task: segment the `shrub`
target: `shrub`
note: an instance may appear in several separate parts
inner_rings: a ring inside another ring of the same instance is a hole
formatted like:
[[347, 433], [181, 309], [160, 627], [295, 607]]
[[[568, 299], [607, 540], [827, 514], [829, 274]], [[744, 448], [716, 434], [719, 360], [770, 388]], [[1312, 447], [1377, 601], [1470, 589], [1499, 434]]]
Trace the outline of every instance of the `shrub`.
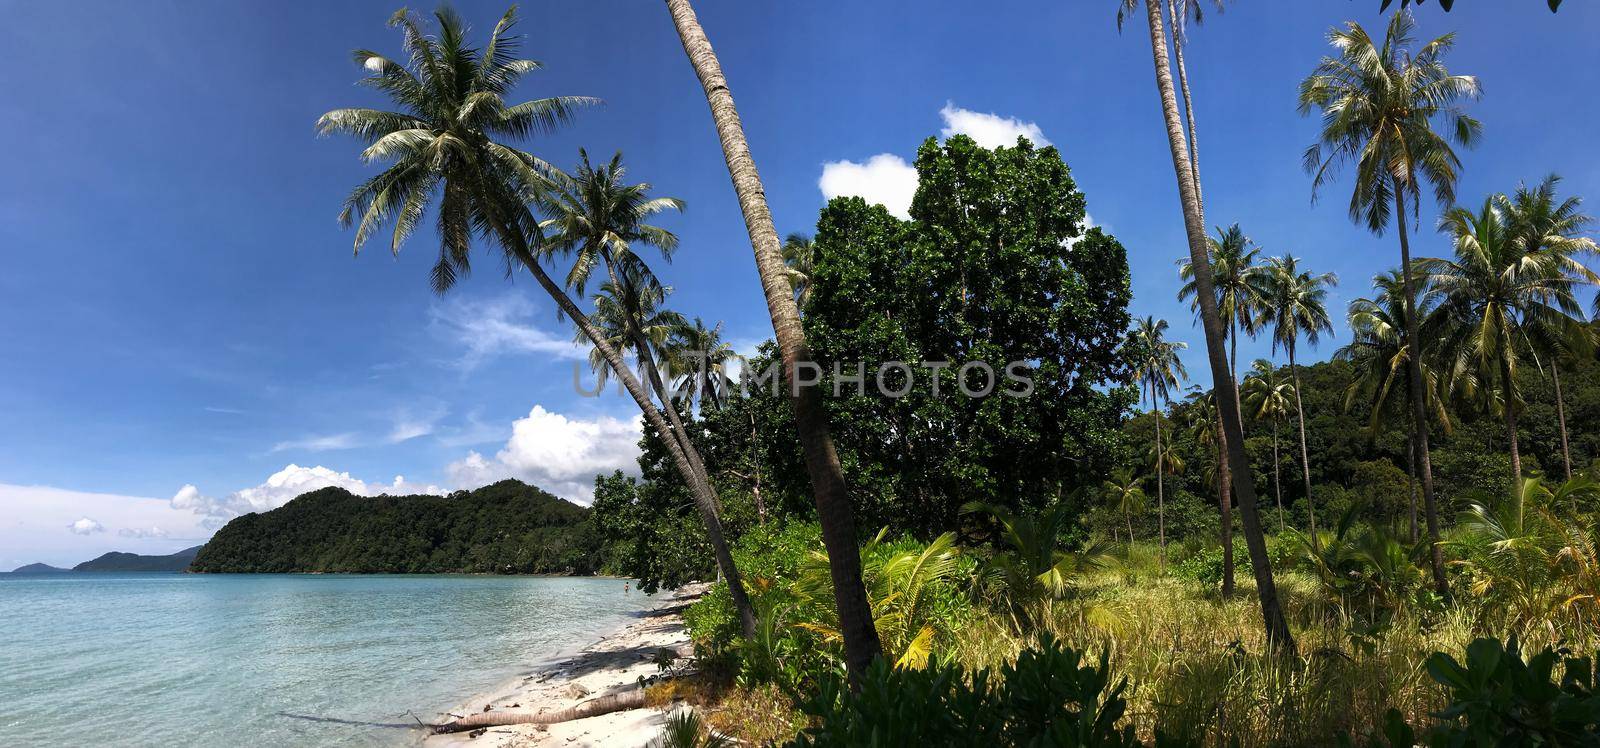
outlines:
[[864, 676], [859, 691], [851, 694], [840, 677], [825, 678], [815, 696], [801, 706], [817, 722], [790, 744], [796, 746], [980, 746], [988, 748], [998, 745], [1138, 746], [1131, 726], [1117, 727], [1126, 710], [1125, 680], [1112, 685], [1108, 655], [1103, 653], [1097, 664], [1086, 664], [1078, 651], [1062, 647], [1047, 636], [1036, 649], [1024, 651], [1013, 664], [1003, 665], [996, 679], [987, 668], [968, 674], [958, 666], [935, 666], [920, 670], [891, 668], [880, 659]]

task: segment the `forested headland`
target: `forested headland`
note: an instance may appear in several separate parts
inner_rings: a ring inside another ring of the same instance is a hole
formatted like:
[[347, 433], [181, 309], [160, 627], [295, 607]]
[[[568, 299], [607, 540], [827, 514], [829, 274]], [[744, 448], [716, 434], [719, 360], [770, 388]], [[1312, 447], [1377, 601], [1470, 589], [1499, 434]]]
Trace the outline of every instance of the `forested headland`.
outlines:
[[506, 480], [471, 491], [459, 491], [446, 496], [424, 495], [364, 497], [334, 486], [309, 492], [270, 512], [245, 514], [230, 521], [200, 551], [189, 568], [194, 572], [231, 573], [411, 573], [588, 574], [597, 571], [595, 545], [586, 509], [516, 480]]

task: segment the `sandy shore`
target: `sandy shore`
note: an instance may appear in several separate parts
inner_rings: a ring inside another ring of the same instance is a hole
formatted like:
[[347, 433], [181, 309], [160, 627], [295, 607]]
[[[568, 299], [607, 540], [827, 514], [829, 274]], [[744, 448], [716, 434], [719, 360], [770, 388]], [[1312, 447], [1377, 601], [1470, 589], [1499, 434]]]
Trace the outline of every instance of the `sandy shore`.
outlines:
[[[451, 713], [457, 715], [480, 713], [487, 704], [497, 711], [541, 713], [565, 708], [599, 697], [637, 687], [639, 678], [658, 675], [657, 657], [662, 649], [672, 649], [679, 657], [690, 655], [691, 645], [681, 617], [682, 610], [709, 587], [703, 583], [660, 594], [655, 606], [638, 614], [638, 619], [572, 655], [541, 665], [497, 690], [474, 697]], [[649, 745], [659, 734], [668, 714], [657, 709], [645, 708], [546, 726], [522, 725], [487, 728], [484, 732], [431, 736], [423, 743], [428, 748], [530, 748], [540, 746], [637, 748]]]

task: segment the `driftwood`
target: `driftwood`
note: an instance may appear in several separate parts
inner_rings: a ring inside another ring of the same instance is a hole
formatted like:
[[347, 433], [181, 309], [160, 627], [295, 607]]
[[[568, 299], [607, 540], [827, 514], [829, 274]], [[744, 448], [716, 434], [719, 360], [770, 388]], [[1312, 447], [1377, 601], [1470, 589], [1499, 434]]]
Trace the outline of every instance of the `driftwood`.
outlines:
[[502, 711], [492, 711], [469, 715], [453, 721], [432, 726], [431, 731], [435, 734], [455, 733], [487, 727], [523, 724], [554, 724], [603, 715], [619, 711], [643, 708], [645, 704], [644, 690], [636, 688], [630, 690], [597, 698], [568, 708], [542, 713], [517, 713]]

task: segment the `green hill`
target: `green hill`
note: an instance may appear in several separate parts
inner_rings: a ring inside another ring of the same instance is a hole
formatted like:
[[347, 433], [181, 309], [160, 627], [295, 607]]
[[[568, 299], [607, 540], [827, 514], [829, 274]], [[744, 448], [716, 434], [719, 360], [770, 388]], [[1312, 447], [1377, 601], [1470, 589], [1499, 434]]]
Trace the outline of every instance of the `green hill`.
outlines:
[[7, 573], [19, 575], [29, 575], [52, 574], [68, 572], [70, 570], [52, 566], [42, 563], [32, 563], [17, 568]]
[[305, 494], [274, 510], [237, 517], [222, 528], [200, 551], [189, 570], [197, 572], [246, 573], [317, 572], [380, 573], [593, 573], [598, 563], [586, 509], [515, 480], [506, 480], [469, 492], [457, 492], [446, 497], [429, 495], [362, 497], [333, 486]]
[[109, 552], [92, 560], [78, 564], [71, 570], [78, 572], [178, 572], [187, 569], [201, 547], [195, 546], [172, 554], [155, 556], [121, 552]]

